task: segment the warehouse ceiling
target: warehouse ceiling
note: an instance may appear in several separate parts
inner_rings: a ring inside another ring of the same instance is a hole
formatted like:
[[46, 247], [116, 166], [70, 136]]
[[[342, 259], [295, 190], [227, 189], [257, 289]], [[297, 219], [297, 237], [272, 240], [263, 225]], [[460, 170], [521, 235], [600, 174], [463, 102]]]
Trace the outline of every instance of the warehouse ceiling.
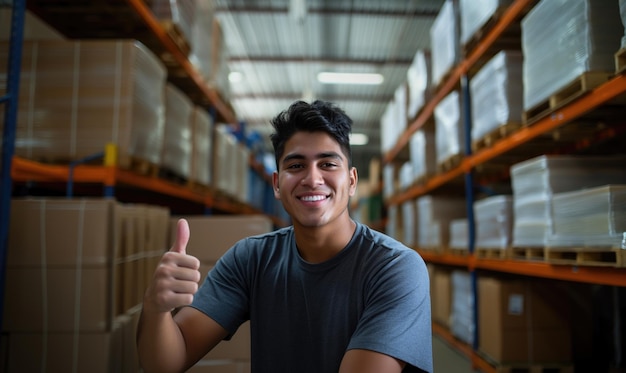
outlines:
[[[298, 99], [309, 101], [316, 99], [330, 100], [343, 108], [354, 121], [353, 132], [368, 135], [368, 144], [353, 147], [355, 162], [362, 177], [366, 177], [370, 159], [381, 156], [380, 141], [380, 119], [398, 87], [406, 81], [407, 71], [417, 51], [421, 49], [430, 49], [430, 28], [444, 0], [263, 0], [255, 1], [215, 0], [216, 15], [221, 24], [229, 54], [229, 69], [238, 75], [239, 81], [231, 82], [230, 101], [239, 119], [245, 122], [249, 129], [255, 129], [266, 138], [271, 129], [269, 122], [272, 117]], [[323, 84], [316, 79], [319, 72], [379, 73], [385, 78], [381, 85]]]

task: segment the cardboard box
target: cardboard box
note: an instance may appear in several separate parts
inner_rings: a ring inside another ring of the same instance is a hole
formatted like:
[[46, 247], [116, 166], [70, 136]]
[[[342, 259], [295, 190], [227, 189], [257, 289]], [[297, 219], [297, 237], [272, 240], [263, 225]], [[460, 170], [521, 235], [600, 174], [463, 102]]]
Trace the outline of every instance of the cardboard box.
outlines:
[[[187, 254], [195, 256], [204, 264], [213, 264], [234, 244], [239, 240], [249, 236], [262, 234], [272, 231], [273, 227], [271, 219], [263, 215], [228, 215], [224, 216], [198, 216], [186, 217], [190, 228], [190, 238], [187, 247]], [[174, 242], [178, 218], [172, 218], [170, 221], [170, 245]]]
[[572, 357], [571, 350], [571, 334], [567, 309], [567, 299], [556, 289], [551, 289], [550, 282], [531, 279], [501, 279], [489, 277], [479, 277], [478, 283], [479, 339], [479, 350], [500, 363], [528, 362], [539, 363], [570, 362]]
[[433, 269], [433, 273], [431, 277], [431, 298], [432, 320], [440, 324], [449, 328], [450, 324], [452, 290], [451, 279], [451, 271], [444, 268], [437, 267]]

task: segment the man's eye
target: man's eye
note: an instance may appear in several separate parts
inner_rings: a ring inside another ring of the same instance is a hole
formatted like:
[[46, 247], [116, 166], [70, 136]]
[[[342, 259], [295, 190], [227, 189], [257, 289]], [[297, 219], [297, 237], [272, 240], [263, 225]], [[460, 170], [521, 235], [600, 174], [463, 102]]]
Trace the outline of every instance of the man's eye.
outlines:
[[336, 167], [337, 165], [335, 163], [331, 162], [326, 162], [322, 164], [323, 167], [328, 168]]
[[302, 165], [300, 164], [292, 164], [287, 166], [288, 169], [297, 169], [302, 168]]

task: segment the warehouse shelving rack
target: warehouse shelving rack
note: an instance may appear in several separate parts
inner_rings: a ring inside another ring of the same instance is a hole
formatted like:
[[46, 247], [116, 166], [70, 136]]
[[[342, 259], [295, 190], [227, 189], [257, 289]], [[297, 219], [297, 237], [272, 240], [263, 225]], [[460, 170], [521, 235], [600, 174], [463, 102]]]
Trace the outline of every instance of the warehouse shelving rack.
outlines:
[[[388, 198], [385, 202], [386, 207], [397, 206], [464, 179], [469, 231], [468, 244], [469, 252], [466, 256], [417, 249], [426, 262], [450, 267], [467, 269], [471, 274], [473, 293], [476, 300], [476, 270], [591, 284], [626, 287], [626, 268], [600, 266], [556, 265], [541, 261], [489, 258], [477, 257], [474, 252], [473, 220], [474, 184], [474, 171], [479, 167], [497, 159], [509, 151], [522, 148], [540, 137], [567, 125], [599, 108], [603, 105], [617, 99], [623, 100], [626, 95], [626, 76], [623, 69], [605, 83], [532, 123], [472, 154], [470, 144], [466, 144], [467, 151], [459, 165], [430, 178], [423, 184], [411, 187]], [[393, 148], [383, 155], [383, 164], [390, 164], [402, 158], [411, 137], [418, 130], [430, 122], [437, 104], [454, 89], [460, 86], [465, 108], [470, 99], [467, 87], [468, 75], [479, 68], [490, 55], [492, 47], [504, 32], [536, 4], [537, 0], [514, 0], [502, 13], [493, 26], [461, 62], [455, 66], [441, 85], [400, 137]], [[479, 354], [476, 333], [473, 347], [458, 340], [443, 326], [433, 323], [433, 331], [459, 350], [469, 358], [473, 368], [488, 373], [499, 371]], [[569, 146], [569, 150], [585, 148], [595, 141], [608, 139], [625, 132], [622, 114], [617, 114], [622, 124], [607, 127], [595, 133], [593, 138], [582, 139]], [[470, 112], [463, 113], [467, 142], [471, 125]], [[475, 325], [477, 325], [477, 313], [475, 308]]]

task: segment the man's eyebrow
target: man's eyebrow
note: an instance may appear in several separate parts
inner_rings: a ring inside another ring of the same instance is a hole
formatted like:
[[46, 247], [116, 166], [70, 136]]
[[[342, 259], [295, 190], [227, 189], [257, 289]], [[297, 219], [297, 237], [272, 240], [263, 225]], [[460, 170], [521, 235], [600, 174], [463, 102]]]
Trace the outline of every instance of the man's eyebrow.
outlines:
[[[332, 158], [341, 160], [342, 158], [340, 154], [336, 152], [321, 152], [323, 153], [318, 153], [315, 157], [315, 159], [317, 159]], [[292, 160], [302, 160], [306, 158], [304, 155], [297, 153], [292, 153], [294, 154], [289, 154], [284, 157], [282, 161], [283, 164]]]

